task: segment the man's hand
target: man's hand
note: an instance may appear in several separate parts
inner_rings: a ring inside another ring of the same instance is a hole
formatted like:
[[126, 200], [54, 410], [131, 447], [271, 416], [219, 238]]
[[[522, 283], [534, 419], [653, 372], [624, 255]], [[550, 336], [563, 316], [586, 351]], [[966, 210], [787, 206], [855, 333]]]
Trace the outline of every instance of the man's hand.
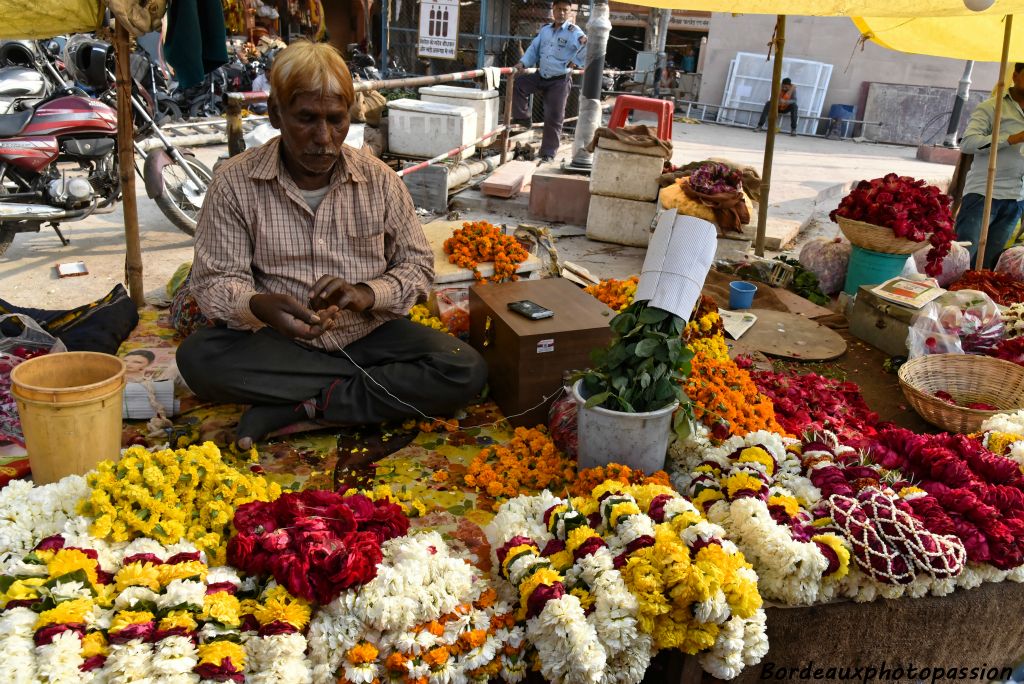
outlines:
[[579, 39], [579, 44], [582, 45], [586, 45], [587, 43], [587, 39], [586, 35], [582, 35]]
[[1024, 142], [1024, 131], [1008, 136], [1008, 143], [1011, 145], [1015, 145]]
[[334, 306], [338, 310], [348, 310], [356, 312], [361, 312], [371, 309], [375, 302], [375, 296], [372, 290], [365, 284], [352, 284], [340, 278], [326, 275], [320, 278], [310, 291], [310, 306], [316, 310], [325, 310]]
[[310, 340], [319, 337], [336, 325], [336, 318], [339, 311], [337, 307], [324, 307], [321, 311], [315, 312], [304, 306], [291, 295], [266, 293], [253, 295], [249, 303], [250, 310], [261, 321], [287, 337]]
[[525, 65], [521, 62], [517, 62], [513, 67], [514, 72], [516, 73], [520, 73], [526, 69]]

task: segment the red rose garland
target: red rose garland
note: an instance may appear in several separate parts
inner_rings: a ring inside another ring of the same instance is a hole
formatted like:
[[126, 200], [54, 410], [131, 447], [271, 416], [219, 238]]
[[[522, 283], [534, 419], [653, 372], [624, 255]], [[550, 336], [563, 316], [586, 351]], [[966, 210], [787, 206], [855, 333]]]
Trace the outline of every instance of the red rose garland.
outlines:
[[885, 469], [897, 470], [920, 481], [920, 488], [931, 494], [945, 516], [929, 504], [910, 503], [929, 529], [936, 532], [952, 529], [965, 545], [969, 561], [980, 563], [989, 563], [999, 569], [1008, 570], [1024, 564], [1024, 476], [1015, 462], [987, 451], [979, 443], [961, 435], [942, 434], [929, 436], [917, 435], [901, 428], [882, 431], [873, 442], [870, 454]]
[[293, 595], [326, 605], [346, 589], [364, 584], [376, 576], [377, 566], [382, 559], [381, 543], [408, 532], [409, 522], [399, 506], [385, 499], [374, 501], [361, 494], [346, 496], [333, 492], [312, 490], [299, 493], [286, 493], [274, 502], [253, 502], [237, 507], [233, 523], [238, 533], [228, 543], [228, 559], [232, 565], [251, 574], [270, 574]]

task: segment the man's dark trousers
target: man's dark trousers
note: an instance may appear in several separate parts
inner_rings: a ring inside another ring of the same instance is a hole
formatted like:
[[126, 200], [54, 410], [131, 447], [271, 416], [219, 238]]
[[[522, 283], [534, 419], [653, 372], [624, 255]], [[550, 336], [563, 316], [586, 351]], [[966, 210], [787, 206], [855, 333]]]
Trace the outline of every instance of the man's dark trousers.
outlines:
[[260, 405], [292, 405], [314, 398], [325, 419], [342, 424], [375, 423], [418, 416], [403, 400], [428, 416], [449, 415], [467, 404], [481, 390], [487, 379], [486, 363], [477, 351], [462, 341], [404, 318], [384, 323], [368, 335], [348, 345], [345, 350], [374, 380], [369, 379], [341, 352], [328, 352], [301, 345], [266, 327], [254, 333], [220, 327], [197, 330], [181, 344], [176, 355], [179, 371], [193, 393], [206, 401]]
[[529, 96], [539, 91], [543, 94], [544, 110], [544, 126], [541, 155], [554, 157], [559, 147], [567, 99], [571, 86], [571, 79], [568, 74], [547, 79], [536, 73], [518, 75], [515, 80], [515, 95], [513, 103], [513, 118], [519, 120], [532, 120], [532, 113], [529, 109]]

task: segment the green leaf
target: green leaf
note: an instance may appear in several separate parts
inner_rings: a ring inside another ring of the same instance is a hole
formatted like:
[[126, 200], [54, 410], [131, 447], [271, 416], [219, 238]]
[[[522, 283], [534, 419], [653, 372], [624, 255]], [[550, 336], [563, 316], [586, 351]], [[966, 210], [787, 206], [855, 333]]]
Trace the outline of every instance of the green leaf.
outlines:
[[640, 323], [647, 325], [661, 322], [670, 315], [666, 310], [650, 307], [641, 312], [638, 319]]
[[659, 363], [653, 367], [653, 371], [651, 374], [654, 381], [658, 380], [665, 375], [668, 370], [669, 366], [665, 363]]
[[638, 378], [641, 389], [647, 389], [651, 385], [652, 379], [651, 375], [646, 372], [640, 374], [639, 378]]
[[589, 397], [586, 401], [584, 405], [585, 408], [591, 408], [603, 404], [608, 398], [612, 396], [611, 392], [606, 391]]
[[630, 381], [628, 377], [620, 375], [612, 378], [611, 384], [614, 389], [621, 392], [626, 388]]
[[652, 339], [645, 339], [636, 344], [635, 353], [637, 357], [646, 358], [652, 356], [657, 350], [661, 344], [658, 340]]
[[623, 334], [634, 326], [636, 322], [636, 316], [630, 313], [622, 313], [613, 318], [609, 325], [615, 333]]

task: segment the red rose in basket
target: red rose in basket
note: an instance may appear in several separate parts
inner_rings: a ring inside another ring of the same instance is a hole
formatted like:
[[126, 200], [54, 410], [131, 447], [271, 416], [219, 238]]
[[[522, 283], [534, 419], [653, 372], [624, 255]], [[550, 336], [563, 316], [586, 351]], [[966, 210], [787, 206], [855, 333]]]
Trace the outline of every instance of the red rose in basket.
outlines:
[[[922, 180], [891, 174], [868, 181], [860, 181], [830, 214], [830, 219], [840, 224], [853, 243], [858, 244], [839, 219], [846, 219], [892, 230], [893, 236], [915, 243], [929, 241], [932, 247], [927, 256], [926, 273], [935, 277], [942, 272], [942, 261], [949, 252], [951, 243], [955, 237], [954, 222], [951, 211], [952, 198]], [[886, 250], [868, 245], [857, 245], [875, 251]], [[905, 249], [890, 253], [905, 253]]]

